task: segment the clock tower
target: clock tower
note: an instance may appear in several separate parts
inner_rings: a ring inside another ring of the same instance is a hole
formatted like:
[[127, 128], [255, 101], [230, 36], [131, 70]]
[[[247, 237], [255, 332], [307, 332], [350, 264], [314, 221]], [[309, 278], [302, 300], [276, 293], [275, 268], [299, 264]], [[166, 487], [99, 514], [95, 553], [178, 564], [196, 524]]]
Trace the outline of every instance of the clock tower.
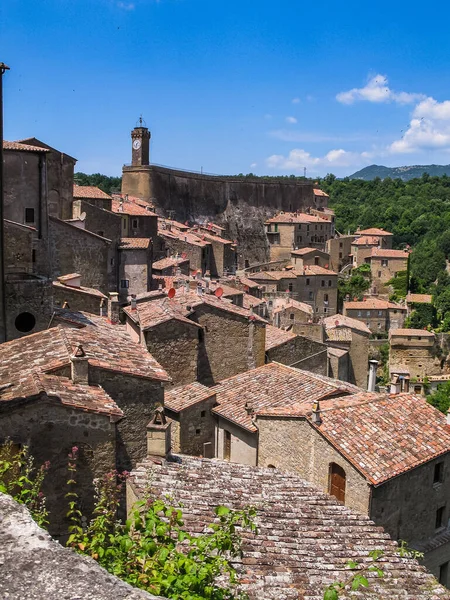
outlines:
[[149, 165], [149, 147], [151, 134], [145, 125], [141, 116], [139, 120], [139, 125], [134, 128], [131, 132], [132, 144], [132, 166], [140, 166]]

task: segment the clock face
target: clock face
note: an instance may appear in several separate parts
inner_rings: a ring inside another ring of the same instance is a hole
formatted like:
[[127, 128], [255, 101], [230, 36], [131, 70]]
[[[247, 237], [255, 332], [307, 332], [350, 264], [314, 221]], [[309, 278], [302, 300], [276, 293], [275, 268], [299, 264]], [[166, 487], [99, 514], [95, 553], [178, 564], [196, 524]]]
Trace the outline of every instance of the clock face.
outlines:
[[136, 151], [137, 150], [141, 147], [141, 141], [137, 139], [136, 138], [133, 142], [133, 147]]

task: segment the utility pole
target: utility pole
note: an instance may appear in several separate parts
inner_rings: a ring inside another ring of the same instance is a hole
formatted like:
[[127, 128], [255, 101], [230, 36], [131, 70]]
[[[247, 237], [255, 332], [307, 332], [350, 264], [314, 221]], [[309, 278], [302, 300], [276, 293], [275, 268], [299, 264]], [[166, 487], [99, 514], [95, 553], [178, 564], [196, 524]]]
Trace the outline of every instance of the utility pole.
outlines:
[[4, 204], [4, 190], [3, 186], [4, 178], [3, 149], [3, 87], [2, 85], [4, 73], [10, 68], [5, 64], [0, 61], [0, 343], [7, 341], [6, 324], [6, 305], [5, 282], [5, 270], [4, 251], [5, 247], [4, 238], [4, 216], [3, 212]]

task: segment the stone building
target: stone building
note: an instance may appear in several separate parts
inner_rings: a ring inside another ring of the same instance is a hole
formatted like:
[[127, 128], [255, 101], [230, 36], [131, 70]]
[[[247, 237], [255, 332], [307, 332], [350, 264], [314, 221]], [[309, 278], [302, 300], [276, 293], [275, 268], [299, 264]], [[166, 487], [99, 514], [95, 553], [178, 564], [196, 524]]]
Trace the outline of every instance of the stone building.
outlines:
[[[81, 186], [73, 183], [73, 201], [77, 203], [80, 201], [85, 201], [98, 207], [110, 211], [112, 210], [112, 197], [101, 189], [95, 186]], [[70, 216], [65, 218], [72, 218], [72, 210]]]
[[311, 305], [288, 298], [280, 298], [273, 301], [272, 316], [272, 322], [274, 326], [283, 328], [290, 327], [295, 334], [296, 332], [296, 326], [299, 324], [312, 323], [314, 318], [314, 312]]
[[321, 375], [328, 375], [328, 350], [326, 345], [302, 336], [297, 335], [292, 331], [286, 331], [270, 325], [266, 325], [266, 362], [275, 362], [304, 370]]
[[300, 270], [307, 266], [316, 265], [329, 269], [330, 258], [329, 254], [321, 250], [313, 248], [302, 248], [300, 249], [291, 251], [291, 261], [296, 270]]
[[229, 240], [217, 235], [207, 232], [203, 229], [199, 230], [195, 227], [193, 231], [198, 233], [199, 238], [202, 240], [210, 243], [210, 264], [209, 268], [211, 276], [216, 277], [220, 277], [234, 274], [236, 272], [237, 264], [237, 259], [236, 244]]
[[447, 600], [449, 594], [442, 586], [411, 558], [399, 558], [398, 549], [381, 528], [375, 526], [369, 518], [344, 506], [297, 475], [270, 468], [253, 467], [219, 461], [178, 456], [176, 462], [165, 461], [161, 456], [157, 462], [150, 457], [133, 471], [127, 485], [127, 500], [129, 511], [137, 499], [143, 498], [149, 485], [161, 499], [175, 493], [176, 501], [183, 503], [183, 517], [188, 531], [193, 533], [204, 530], [214, 519], [214, 509], [218, 504], [241, 510], [243, 504], [255, 506], [257, 533], [245, 533], [242, 556], [234, 559], [242, 581], [242, 588], [251, 600], [280, 598], [322, 600], [326, 586], [342, 580], [348, 556], [357, 563], [367, 563], [369, 552], [379, 548], [383, 553], [383, 577], [369, 576], [369, 589], [364, 592], [380, 600], [399, 598], [406, 600], [428, 600], [433, 597]]
[[184, 275], [189, 276], [190, 272], [190, 264], [188, 258], [176, 257], [167, 257], [152, 263], [152, 271], [154, 275], [159, 276], [172, 276], [180, 274]]
[[135, 340], [146, 345], [149, 351], [164, 367], [171, 375], [174, 385], [178, 385], [198, 381], [208, 385], [237, 373], [265, 364], [265, 321], [257, 315], [212, 294], [198, 294], [183, 287], [176, 290], [175, 298], [158, 299], [137, 303], [136, 308], [128, 307], [124, 309], [128, 329]]
[[60, 276], [53, 284], [53, 293], [55, 306], [71, 309], [73, 311], [84, 311], [101, 316], [106, 315], [107, 309], [107, 296], [98, 290], [86, 287], [81, 285], [81, 275], [77, 273]]
[[191, 270], [198, 271], [203, 275], [210, 270], [212, 250], [211, 242], [202, 239], [198, 236], [188, 231], [181, 231], [173, 227], [166, 229], [159, 227], [158, 232], [158, 241], [155, 250], [155, 259], [158, 260], [167, 257], [167, 255], [185, 255], [189, 261]]
[[405, 374], [415, 378], [422, 378], [428, 375], [439, 375], [442, 370], [444, 360], [440, 355], [439, 349], [436, 343], [436, 337], [434, 333], [426, 330], [414, 329], [391, 329], [389, 335], [390, 354], [389, 355], [389, 370], [391, 374]]
[[401, 250], [397, 250], [378, 248], [372, 248], [370, 259], [372, 282], [372, 290], [374, 294], [378, 294], [389, 293], [389, 286], [386, 284], [400, 272], [407, 270], [409, 252]]
[[[354, 384], [363, 389], [367, 389], [368, 377], [369, 341], [371, 333], [370, 329], [361, 321], [342, 315], [336, 315], [322, 319], [326, 336], [325, 341], [328, 346], [348, 352], [348, 366], [349, 370], [347, 375], [344, 379]], [[333, 371], [333, 375], [336, 377], [337, 373]]]
[[397, 329], [402, 327], [407, 313], [406, 307], [402, 305], [377, 298], [369, 297], [359, 301], [352, 301], [344, 302], [343, 309], [343, 314], [351, 318], [359, 320], [366, 324], [373, 334], [383, 333], [387, 332], [391, 329]]
[[122, 220], [122, 226], [121, 237], [151, 238], [153, 241], [156, 240], [158, 229], [158, 216], [152, 211], [150, 206], [139, 203], [130, 199], [126, 196], [125, 198], [116, 199], [112, 199], [112, 204], [111, 211], [120, 215]]
[[352, 263], [352, 243], [355, 238], [355, 235], [343, 235], [340, 234], [326, 241], [325, 246], [325, 252], [329, 254], [330, 258], [329, 264], [329, 268], [337, 272], [341, 271], [345, 266]]
[[298, 213], [279, 213], [279, 214], [267, 220], [265, 224], [267, 237], [270, 249], [270, 260], [273, 261], [284, 259], [290, 259], [292, 251], [300, 248], [309, 247], [324, 249], [325, 242], [332, 237], [332, 230], [334, 226], [331, 222], [321, 217], [308, 214]]
[[408, 292], [406, 299], [406, 304], [408, 312], [408, 317], [416, 307], [416, 305], [425, 304], [432, 305], [432, 295], [428, 294], [420, 294]]
[[150, 238], [136, 238], [126, 237], [121, 239], [118, 246], [119, 254], [119, 298], [121, 302], [128, 302], [133, 294], [141, 294], [151, 290], [152, 286], [152, 246]]

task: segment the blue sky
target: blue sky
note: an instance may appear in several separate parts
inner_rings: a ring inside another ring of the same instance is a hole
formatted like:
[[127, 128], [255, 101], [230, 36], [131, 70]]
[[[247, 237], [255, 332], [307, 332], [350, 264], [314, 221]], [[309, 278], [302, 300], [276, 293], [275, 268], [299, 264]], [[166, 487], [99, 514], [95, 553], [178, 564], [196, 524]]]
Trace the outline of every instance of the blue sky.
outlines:
[[331, 172], [343, 176], [371, 163], [390, 165], [450, 163], [450, 39], [445, 30], [450, 8], [442, 3], [438, 12], [410, 2], [317, 2], [249, 0], [7, 0], [0, 3], [0, 59], [12, 68], [4, 77], [5, 140], [35, 136], [78, 159], [78, 170], [120, 176], [122, 164], [131, 161], [130, 132], [141, 112], [152, 133], [151, 162], [213, 173], [304, 174], [319, 176]]

